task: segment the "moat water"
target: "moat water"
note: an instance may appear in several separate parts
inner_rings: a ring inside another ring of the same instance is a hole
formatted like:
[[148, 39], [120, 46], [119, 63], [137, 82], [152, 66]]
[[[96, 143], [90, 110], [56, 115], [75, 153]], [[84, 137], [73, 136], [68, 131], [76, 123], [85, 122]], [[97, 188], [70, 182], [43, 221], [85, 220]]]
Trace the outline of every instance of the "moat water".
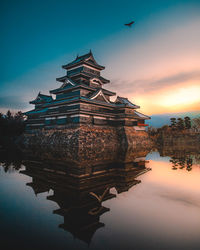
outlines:
[[137, 165], [132, 172], [117, 172], [113, 181], [109, 176], [95, 179], [88, 185], [84, 182], [84, 188], [74, 189], [72, 184], [68, 184], [69, 179], [61, 178], [62, 186], [54, 174], [48, 171], [43, 175], [41, 170], [32, 168], [20, 163], [4, 162], [0, 163], [0, 242], [2, 250], [13, 249], [90, 249], [99, 249], [112, 250], [123, 249], [127, 250], [140, 249], [168, 249], [172, 250], [176, 249], [187, 250], [200, 249], [200, 156], [196, 154], [176, 154], [169, 156], [162, 156], [156, 151], [146, 155], [145, 159], [140, 157], [136, 161]]

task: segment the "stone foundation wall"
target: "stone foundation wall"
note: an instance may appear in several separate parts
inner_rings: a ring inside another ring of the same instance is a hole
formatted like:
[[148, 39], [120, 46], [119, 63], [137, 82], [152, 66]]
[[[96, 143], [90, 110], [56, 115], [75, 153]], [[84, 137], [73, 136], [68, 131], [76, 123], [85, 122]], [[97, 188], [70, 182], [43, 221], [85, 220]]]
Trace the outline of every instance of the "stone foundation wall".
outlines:
[[133, 127], [119, 127], [87, 125], [79, 125], [60, 130], [56, 129], [34, 131], [33, 133], [25, 133], [20, 139], [19, 143], [21, 148], [33, 158], [46, 161], [58, 163], [68, 163], [81, 171], [85, 168], [91, 168], [91, 165], [113, 162], [131, 162], [139, 151], [150, 150], [153, 144], [147, 133], [144, 131], [135, 131]]
[[199, 148], [200, 150], [200, 133], [194, 133], [185, 131], [183, 132], [172, 131], [171, 133], [162, 133], [158, 136], [157, 141], [159, 145], [164, 146], [183, 148], [191, 148], [195, 149]]
[[[131, 162], [133, 158], [140, 155], [140, 152], [149, 151], [154, 147], [154, 141], [151, 139], [146, 131], [137, 131], [132, 127], [130, 127], [126, 126], [128, 127], [123, 127], [119, 130], [121, 130], [121, 136], [119, 136], [120, 143], [120, 149], [121, 155], [120, 153], [121, 158], [121, 162]], [[123, 156], [122, 154], [123, 151]]]

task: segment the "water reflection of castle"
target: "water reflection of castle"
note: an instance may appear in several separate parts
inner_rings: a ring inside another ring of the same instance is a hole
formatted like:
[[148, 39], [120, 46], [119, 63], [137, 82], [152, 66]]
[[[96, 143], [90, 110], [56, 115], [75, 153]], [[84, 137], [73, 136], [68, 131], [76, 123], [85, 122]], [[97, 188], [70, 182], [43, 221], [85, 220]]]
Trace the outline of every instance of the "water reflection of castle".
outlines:
[[115, 188], [118, 194], [129, 190], [133, 186], [141, 182], [135, 178], [149, 170], [149, 169], [145, 167], [145, 158], [141, 157], [135, 159], [133, 163], [118, 165], [111, 165], [107, 166], [107, 170], [99, 172], [94, 172], [90, 175], [77, 178], [67, 174], [64, 172], [57, 169], [51, 170], [46, 167], [41, 167], [32, 162], [25, 162], [26, 170], [20, 172], [31, 177], [32, 177], [32, 182], [26, 184], [34, 190], [35, 194], [46, 192], [52, 189], [54, 194], [46, 197], [48, 200], [52, 200], [58, 204], [59, 208], [53, 211], [53, 213], [64, 217], [64, 223], [58, 226], [71, 233], [75, 237], [89, 244], [93, 236], [97, 229], [102, 227], [105, 225], [100, 220], [101, 215], [111, 210], [102, 204], [105, 201], [116, 197], [116, 194], [111, 193], [111, 188]]

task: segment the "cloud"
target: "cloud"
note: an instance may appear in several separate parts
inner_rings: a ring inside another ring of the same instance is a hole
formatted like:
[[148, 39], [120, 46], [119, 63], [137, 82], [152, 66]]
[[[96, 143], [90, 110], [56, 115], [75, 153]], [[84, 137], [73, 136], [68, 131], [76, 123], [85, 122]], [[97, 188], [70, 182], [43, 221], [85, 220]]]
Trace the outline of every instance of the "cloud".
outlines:
[[[196, 14], [185, 18], [185, 16], [178, 19], [176, 14], [170, 18], [171, 25], [169, 25], [169, 13], [167, 12], [163, 19], [153, 17], [154, 24], [148, 25], [145, 29], [145, 24], [137, 24], [134, 29], [126, 29], [108, 39], [103, 39], [103, 41], [92, 45], [98, 52], [95, 56], [100, 56], [101, 60], [97, 61], [101, 64], [106, 65], [106, 71], [101, 75], [111, 80], [111, 84], [104, 86], [120, 95], [123, 95], [142, 107], [142, 112], [148, 112], [148, 114], [170, 112], [175, 111], [179, 112], [189, 110], [184, 106], [180, 106], [174, 105], [175, 109], [163, 106], [162, 98], [167, 98], [166, 102], [170, 103], [175, 99], [173, 95], [180, 88], [189, 87], [193, 80], [196, 86], [200, 80], [200, 35], [199, 31], [200, 19]], [[17, 79], [10, 82], [1, 83], [0, 88], [1, 95], [5, 96], [0, 105], [11, 107], [16, 103], [17, 107], [21, 108], [24, 102], [24, 108], [33, 108], [27, 103], [31, 100], [41, 91], [46, 94], [49, 94], [49, 90], [59, 87], [61, 83], [56, 83], [55, 78], [63, 75], [67, 72], [61, 69], [61, 65], [71, 60], [73, 55], [68, 54], [42, 65], [41, 65]], [[192, 110], [196, 110], [199, 106], [198, 102], [192, 105]], [[15, 97], [10, 97], [10, 93], [16, 94], [16, 99], [12, 101]]]
[[173, 84], [187, 81], [192, 80], [200, 80], [200, 71], [196, 71], [192, 72], [183, 72], [170, 76], [168, 76], [164, 78], [159, 79], [156, 83], [155, 81], [154, 84], [171, 84], [169, 85]]
[[159, 29], [155, 29], [151, 34], [140, 39], [138, 37], [142, 38], [137, 32], [137, 30], [134, 30], [134, 36], [130, 35], [128, 44], [125, 40], [120, 43], [125, 45], [119, 49], [113, 46], [110, 50], [109, 57], [106, 58], [110, 69], [107, 76], [112, 80], [109, 89], [117, 91], [121, 95], [128, 95], [129, 98], [141, 95], [140, 98], [149, 93], [159, 91], [163, 89], [177, 86], [181, 87], [181, 84], [189, 83], [191, 81], [200, 81], [200, 55], [200, 33], [196, 31], [199, 29], [200, 22], [200, 18], [196, 16], [190, 18], [190, 20], [183, 20], [179, 23], [175, 22], [175, 25], [168, 28], [164, 27], [165, 20], [159, 20]]
[[182, 72], [164, 77], [156, 80], [151, 81], [147, 81], [147, 80], [144, 82], [140, 81], [144, 86], [149, 92], [160, 89], [165, 88], [179, 84], [183, 84], [186, 82], [190, 82], [196, 80], [200, 81], [200, 70], [198, 71], [186, 72]]
[[198, 71], [184, 72], [180, 72], [176, 74], [170, 75], [155, 79], [157, 78], [151, 79], [153, 78], [147, 79], [140, 79], [133, 81], [130, 82], [126, 81], [122, 81], [119, 79], [113, 80], [113, 84], [109, 86], [111, 86], [111, 88], [121, 88], [122, 92], [127, 94], [131, 92], [129, 91], [134, 91], [134, 93], [150, 93], [153, 91], [162, 90], [160, 89], [171, 87], [169, 86], [174, 86], [178, 84], [183, 84], [186, 82], [196, 81], [200, 81], [200, 70]]

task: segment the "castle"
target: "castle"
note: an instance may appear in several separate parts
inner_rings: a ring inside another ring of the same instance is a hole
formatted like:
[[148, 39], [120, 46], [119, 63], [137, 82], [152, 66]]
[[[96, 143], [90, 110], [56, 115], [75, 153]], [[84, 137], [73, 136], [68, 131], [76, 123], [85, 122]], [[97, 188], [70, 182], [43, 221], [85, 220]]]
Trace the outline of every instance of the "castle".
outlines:
[[[35, 100], [34, 100], [29, 103], [35, 105], [34, 109], [24, 113], [27, 117], [26, 126], [26, 131], [30, 131], [38, 129], [60, 129], [65, 128], [70, 124], [87, 124], [105, 126], [125, 126], [134, 127], [135, 130], [145, 130], [145, 120], [151, 118], [137, 111], [140, 107], [132, 103], [126, 98], [117, 96], [116, 100], [114, 102], [109, 99], [117, 94], [104, 88], [104, 84], [111, 82], [101, 76], [101, 71], [106, 68], [98, 64], [95, 59], [91, 51], [83, 56], [77, 56], [75, 60], [61, 67], [68, 71], [65, 76], [57, 78], [57, 81], [61, 82], [61, 87], [49, 91], [51, 95], [44, 95], [39, 93]], [[56, 98], [51, 98], [53, 94]]]

